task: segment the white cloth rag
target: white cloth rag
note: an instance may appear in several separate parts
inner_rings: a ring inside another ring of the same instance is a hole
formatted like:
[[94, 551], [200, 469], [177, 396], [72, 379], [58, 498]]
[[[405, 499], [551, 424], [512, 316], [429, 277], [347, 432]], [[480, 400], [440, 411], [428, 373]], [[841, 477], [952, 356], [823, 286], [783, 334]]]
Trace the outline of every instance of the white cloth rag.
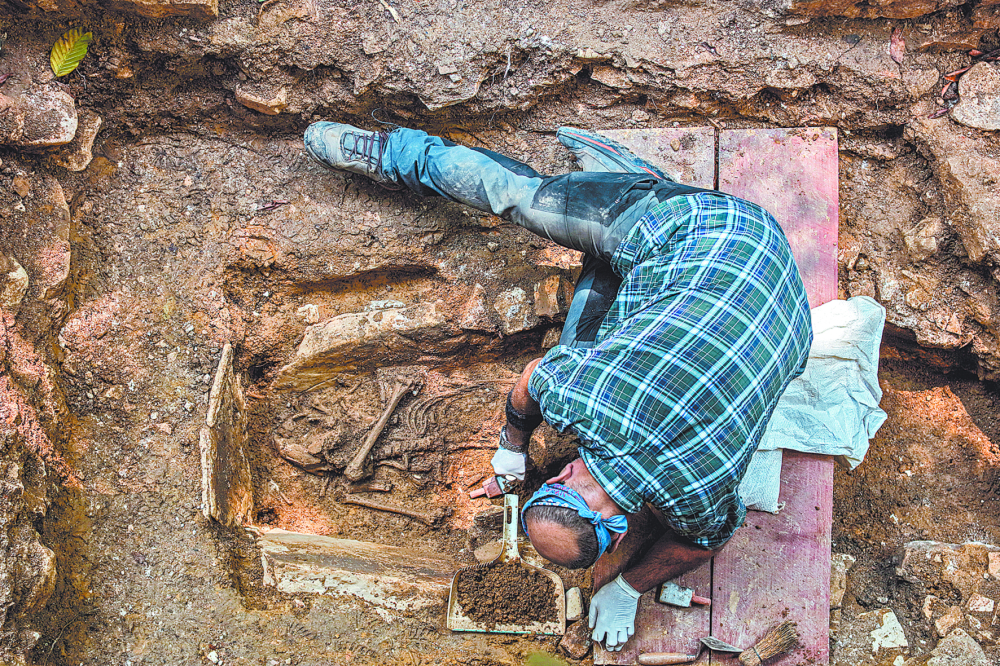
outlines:
[[832, 301], [811, 310], [814, 338], [804, 373], [791, 382], [779, 400], [738, 491], [748, 508], [776, 513], [779, 509], [778, 500], [782, 449], [835, 456], [853, 469], [864, 460], [871, 439], [888, 416], [879, 406], [882, 395], [877, 376], [880, 343], [885, 320], [885, 309], [872, 298], [860, 296], [845, 300]]

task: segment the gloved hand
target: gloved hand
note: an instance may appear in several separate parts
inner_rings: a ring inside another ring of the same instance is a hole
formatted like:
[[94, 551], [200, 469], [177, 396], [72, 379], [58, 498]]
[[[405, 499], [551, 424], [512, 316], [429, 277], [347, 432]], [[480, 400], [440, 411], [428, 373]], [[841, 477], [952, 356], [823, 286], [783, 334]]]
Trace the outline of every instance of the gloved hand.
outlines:
[[589, 614], [589, 627], [593, 629], [592, 638], [595, 642], [603, 641], [606, 649], [610, 651], [620, 651], [624, 644], [634, 633], [635, 616], [640, 595], [620, 574], [617, 578], [603, 586], [592, 598]]
[[512, 476], [518, 480], [523, 481], [525, 477], [527, 454], [517, 453], [501, 447], [495, 453], [491, 461], [494, 471], [497, 476], [503, 477]]

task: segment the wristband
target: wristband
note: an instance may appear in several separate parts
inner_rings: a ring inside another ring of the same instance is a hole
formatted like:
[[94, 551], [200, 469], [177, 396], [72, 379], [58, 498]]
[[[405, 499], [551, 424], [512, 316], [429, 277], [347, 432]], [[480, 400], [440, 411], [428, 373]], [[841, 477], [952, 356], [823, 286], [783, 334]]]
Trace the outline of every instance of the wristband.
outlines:
[[500, 433], [499, 446], [504, 449], [518, 454], [522, 454], [526, 453], [527, 445], [522, 446], [518, 446], [511, 443], [508, 438], [506, 426], [502, 426]]
[[508, 424], [517, 429], [523, 432], [530, 433], [541, 424], [543, 418], [540, 412], [537, 414], [523, 414], [513, 407], [510, 394], [510, 392], [507, 397], [506, 408], [506, 416]]

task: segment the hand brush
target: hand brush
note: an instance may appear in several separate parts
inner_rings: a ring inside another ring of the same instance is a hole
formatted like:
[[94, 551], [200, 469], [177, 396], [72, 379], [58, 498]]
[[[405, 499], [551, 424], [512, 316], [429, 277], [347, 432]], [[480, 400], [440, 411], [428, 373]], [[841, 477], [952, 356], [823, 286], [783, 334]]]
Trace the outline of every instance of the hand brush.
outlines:
[[753, 646], [743, 651], [738, 658], [739, 662], [744, 666], [761, 666], [766, 660], [789, 651], [798, 645], [799, 641], [795, 623], [791, 621], [785, 621], [770, 631], [759, 641]]

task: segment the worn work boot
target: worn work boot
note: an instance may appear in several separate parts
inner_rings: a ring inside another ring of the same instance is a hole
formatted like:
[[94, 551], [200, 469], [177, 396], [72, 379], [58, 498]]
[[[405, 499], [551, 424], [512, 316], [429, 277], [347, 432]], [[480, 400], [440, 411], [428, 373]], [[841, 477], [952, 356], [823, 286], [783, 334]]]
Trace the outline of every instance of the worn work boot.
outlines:
[[395, 181], [384, 173], [382, 167], [382, 156], [385, 149], [388, 133], [367, 131], [345, 124], [321, 121], [314, 123], [308, 127], [304, 135], [304, 144], [309, 155], [322, 164], [333, 169], [343, 170], [367, 176], [382, 184], [395, 185]]
[[557, 139], [573, 153], [581, 167], [585, 171], [624, 173], [647, 173], [661, 179], [672, 181], [675, 180], [649, 163], [633, 154], [630, 150], [602, 135], [573, 127], [560, 127], [557, 131]]

